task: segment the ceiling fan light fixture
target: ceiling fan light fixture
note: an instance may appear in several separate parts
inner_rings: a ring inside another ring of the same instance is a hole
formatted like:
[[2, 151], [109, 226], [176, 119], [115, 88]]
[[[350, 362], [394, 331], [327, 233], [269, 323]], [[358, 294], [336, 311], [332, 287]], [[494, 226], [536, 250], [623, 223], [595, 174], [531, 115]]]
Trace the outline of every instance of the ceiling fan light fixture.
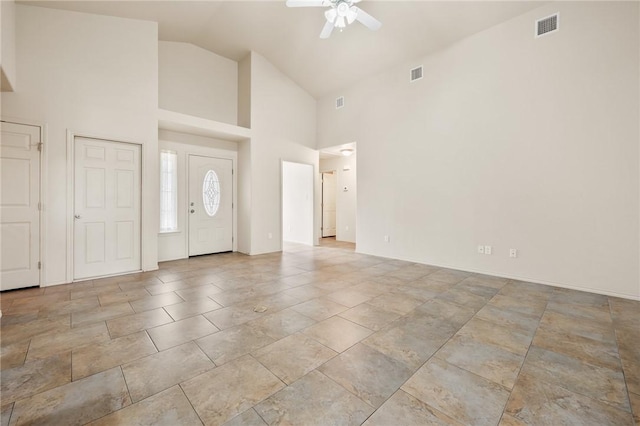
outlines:
[[341, 149], [340, 152], [342, 155], [343, 156], [347, 157], [352, 155], [354, 151], [355, 150], [348, 148], [344, 148], [346, 149]]

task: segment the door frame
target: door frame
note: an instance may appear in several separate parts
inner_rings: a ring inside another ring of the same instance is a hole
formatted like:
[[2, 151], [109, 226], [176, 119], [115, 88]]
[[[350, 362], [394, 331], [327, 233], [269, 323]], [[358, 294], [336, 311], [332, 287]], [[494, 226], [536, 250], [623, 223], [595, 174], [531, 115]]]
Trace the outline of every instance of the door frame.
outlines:
[[[190, 149], [184, 153], [185, 155], [185, 181], [183, 186], [184, 196], [184, 204], [182, 207], [185, 212], [185, 238], [186, 242], [185, 247], [185, 258], [189, 258], [190, 230], [189, 198], [190, 172], [190, 157], [195, 156], [218, 159], [225, 160], [230, 160], [232, 163], [232, 213], [231, 217], [232, 223], [232, 252], [237, 252], [237, 243], [238, 245], [237, 231], [237, 155], [224, 155], [224, 150], [214, 149], [215, 152], [205, 153], [199, 152], [196, 150]], [[181, 188], [179, 182], [177, 187]], [[180, 204], [177, 209], [181, 209]]]
[[126, 143], [140, 146], [140, 270], [106, 275], [103, 277], [123, 275], [143, 271], [144, 257], [147, 249], [144, 236], [144, 228], [142, 219], [145, 215], [144, 192], [146, 188], [145, 179], [145, 163], [144, 159], [146, 153], [145, 144], [138, 141], [129, 140], [122, 138], [118, 138], [81, 132], [75, 132], [67, 129], [67, 226], [67, 241], [66, 256], [67, 260], [66, 283], [96, 279], [96, 277], [76, 280], [74, 277], [74, 230], [75, 222], [73, 216], [75, 200], [75, 138], [82, 138], [94, 139], [109, 142]]
[[[325, 170], [320, 172], [321, 179], [321, 200], [320, 209], [321, 213], [320, 228], [320, 238], [337, 238], [337, 194], [338, 194], [337, 175], [338, 171], [334, 169], [335, 170]], [[330, 174], [328, 173], [333, 174], [336, 180], [335, 196], [336, 212], [336, 235], [324, 237], [324, 228], [323, 230], [324, 224], [324, 173]]]
[[46, 287], [46, 275], [45, 271], [46, 251], [44, 248], [46, 229], [46, 209], [43, 200], [46, 200], [47, 190], [46, 180], [44, 177], [47, 171], [48, 157], [47, 132], [48, 128], [47, 124], [34, 120], [2, 115], [0, 121], [16, 124], [39, 127], [41, 146], [39, 157], [39, 195], [38, 202], [40, 203], [39, 216], [39, 226], [40, 230], [39, 245], [39, 261], [41, 265], [38, 276], [39, 287]]

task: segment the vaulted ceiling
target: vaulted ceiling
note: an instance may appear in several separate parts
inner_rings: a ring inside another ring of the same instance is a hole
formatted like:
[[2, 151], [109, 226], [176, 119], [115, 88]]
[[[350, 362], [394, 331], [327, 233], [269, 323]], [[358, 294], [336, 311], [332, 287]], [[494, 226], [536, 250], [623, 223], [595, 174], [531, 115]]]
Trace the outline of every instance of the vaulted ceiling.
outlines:
[[520, 1], [382, 1], [364, 0], [358, 5], [383, 23], [382, 28], [373, 33], [356, 21], [341, 32], [335, 31], [329, 39], [323, 40], [317, 37], [325, 21], [322, 8], [286, 8], [284, 0], [240, 1], [18, 1], [25, 4], [158, 22], [160, 40], [188, 42], [238, 62], [251, 50], [261, 54], [316, 98], [345, 87], [363, 78], [381, 72], [397, 63], [420, 57], [539, 6], [542, 2]]

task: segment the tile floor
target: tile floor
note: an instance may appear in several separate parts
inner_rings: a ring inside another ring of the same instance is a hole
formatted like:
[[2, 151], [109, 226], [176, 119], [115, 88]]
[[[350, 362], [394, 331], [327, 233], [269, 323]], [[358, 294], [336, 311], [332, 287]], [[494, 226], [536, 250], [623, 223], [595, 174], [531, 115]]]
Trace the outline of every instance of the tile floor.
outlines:
[[358, 254], [348, 244], [325, 240], [322, 247], [288, 246], [284, 253], [250, 257], [239, 254], [214, 255], [163, 263], [158, 271], [51, 287], [1, 293], [1, 425], [42, 424], [158, 425], [263, 425], [267, 424], [322, 425], [386, 425], [464, 424], [475, 425], [631, 425], [640, 423], [640, 302], [597, 295]]

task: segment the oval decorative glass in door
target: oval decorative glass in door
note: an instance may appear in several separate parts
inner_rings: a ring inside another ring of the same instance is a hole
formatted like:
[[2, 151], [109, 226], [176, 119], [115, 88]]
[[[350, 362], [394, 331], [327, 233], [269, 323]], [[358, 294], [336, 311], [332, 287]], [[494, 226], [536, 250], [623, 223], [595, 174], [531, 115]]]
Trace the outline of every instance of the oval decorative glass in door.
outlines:
[[214, 170], [209, 170], [204, 176], [202, 190], [203, 202], [206, 213], [212, 218], [218, 212], [220, 201], [220, 184], [219, 179]]

